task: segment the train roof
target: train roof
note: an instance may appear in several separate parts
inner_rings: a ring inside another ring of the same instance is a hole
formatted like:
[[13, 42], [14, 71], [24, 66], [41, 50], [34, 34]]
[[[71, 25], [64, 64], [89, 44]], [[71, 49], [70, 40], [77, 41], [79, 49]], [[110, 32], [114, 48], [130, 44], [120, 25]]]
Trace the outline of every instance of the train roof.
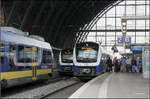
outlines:
[[67, 49], [62, 49], [62, 51], [71, 50], [73, 50], [73, 48], [65, 48]]
[[51, 47], [49, 43], [38, 40], [25, 36], [21, 35], [17, 35], [17, 34], [10, 32], [12, 31], [8, 31], [1, 29], [0, 30], [0, 39], [1, 41], [10, 42], [17, 44], [27, 45], [32, 46], [43, 48], [47, 49], [51, 49]]
[[92, 45], [99, 45], [100, 47], [100, 44], [96, 42], [92, 42], [88, 41], [90, 42], [81, 42], [76, 44], [76, 46], [81, 45], [87, 44]]

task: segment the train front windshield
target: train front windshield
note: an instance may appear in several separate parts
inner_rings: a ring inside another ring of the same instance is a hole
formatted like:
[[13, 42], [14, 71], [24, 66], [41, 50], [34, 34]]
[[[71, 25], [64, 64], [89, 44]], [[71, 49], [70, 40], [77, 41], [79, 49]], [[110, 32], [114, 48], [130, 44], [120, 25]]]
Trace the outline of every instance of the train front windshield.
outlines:
[[62, 55], [61, 58], [63, 63], [73, 63], [73, 51], [72, 50], [70, 51], [62, 51]]
[[77, 62], [82, 62], [87, 63], [96, 62], [97, 60], [97, 58], [98, 48], [87, 47], [83, 47], [81, 48], [77, 48], [77, 52], [76, 56]]

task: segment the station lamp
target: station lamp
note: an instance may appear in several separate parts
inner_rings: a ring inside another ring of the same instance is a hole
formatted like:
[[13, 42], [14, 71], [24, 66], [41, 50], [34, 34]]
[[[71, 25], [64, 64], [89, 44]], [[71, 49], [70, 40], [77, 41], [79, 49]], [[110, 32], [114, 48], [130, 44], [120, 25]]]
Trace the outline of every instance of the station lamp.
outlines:
[[126, 20], [123, 20], [122, 18], [122, 30], [123, 36], [125, 36], [127, 31], [127, 24]]

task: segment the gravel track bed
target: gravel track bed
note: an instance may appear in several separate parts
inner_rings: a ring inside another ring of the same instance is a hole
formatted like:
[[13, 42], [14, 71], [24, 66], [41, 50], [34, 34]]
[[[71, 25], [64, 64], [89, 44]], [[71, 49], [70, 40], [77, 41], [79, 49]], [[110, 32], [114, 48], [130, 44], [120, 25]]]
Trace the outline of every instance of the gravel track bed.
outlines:
[[70, 87], [64, 89], [58, 92], [47, 97], [46, 99], [53, 98], [61, 98], [59, 99], [64, 98], [68, 98], [77, 90], [83, 85], [85, 84], [85, 82], [81, 82], [79, 83], [74, 85]]
[[63, 79], [69, 79], [66, 77], [67, 78], [63, 77], [56, 77], [52, 78], [47, 81], [38, 81], [30, 83], [23, 84], [21, 85], [17, 85], [12, 87], [6, 88], [1, 90], [1, 97], [6, 97], [14, 94], [19, 93], [33, 89], [39, 87], [44, 86], [50, 83], [53, 83], [59, 81]]
[[47, 94], [55, 91], [59, 89], [74, 83], [78, 82], [80, 81], [76, 78], [69, 78], [71, 79], [66, 79], [65, 81], [65, 79], [60, 81], [44, 85], [45, 86], [39, 86], [39, 87], [28, 90], [22, 91], [23, 92], [18, 92], [12, 95], [2, 97], [5, 98], [35, 98], [39, 96]]

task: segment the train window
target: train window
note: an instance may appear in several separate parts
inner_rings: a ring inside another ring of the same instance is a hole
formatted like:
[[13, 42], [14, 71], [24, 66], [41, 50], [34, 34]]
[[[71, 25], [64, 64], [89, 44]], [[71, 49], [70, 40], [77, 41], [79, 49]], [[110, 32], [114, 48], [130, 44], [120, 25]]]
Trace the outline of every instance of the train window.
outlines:
[[62, 51], [61, 52], [61, 61], [65, 63], [72, 63], [73, 61], [72, 62], [73, 58], [73, 50], [64, 50]]
[[52, 62], [52, 55], [50, 51], [43, 50], [43, 52], [42, 63], [47, 64], [51, 64]]
[[31, 66], [27, 66], [26, 65], [25, 70], [31, 70]]
[[25, 60], [24, 55], [24, 46], [18, 46], [18, 62], [23, 63], [24, 63], [24, 58]]
[[38, 58], [37, 59], [38, 51], [36, 47], [30, 47], [18, 46], [18, 62], [24, 63], [28, 63], [37, 62]]
[[16, 69], [16, 67], [14, 63], [14, 56], [16, 53], [16, 45], [14, 44], [10, 44], [9, 49], [9, 61], [10, 71], [15, 71]]
[[33, 56], [33, 52], [32, 47], [25, 47], [24, 50], [25, 63], [30, 63], [35, 62], [35, 53]]
[[9, 48], [9, 52], [13, 52], [13, 54], [16, 50], [16, 45], [14, 44], [10, 44]]
[[18, 66], [18, 70], [21, 71], [25, 70], [24, 69], [24, 67]]
[[3, 42], [0, 42], [0, 65], [4, 65], [5, 53], [5, 47]]
[[34, 47], [32, 47], [32, 62], [37, 62], [38, 60], [38, 48]]
[[102, 58], [102, 60], [105, 60], [105, 57], [103, 53]]
[[25, 63], [32, 63], [34, 61], [33, 58], [34, 55], [32, 54], [33, 52], [32, 51], [32, 47], [25, 47], [24, 51], [25, 55], [24, 53], [25, 61]]

